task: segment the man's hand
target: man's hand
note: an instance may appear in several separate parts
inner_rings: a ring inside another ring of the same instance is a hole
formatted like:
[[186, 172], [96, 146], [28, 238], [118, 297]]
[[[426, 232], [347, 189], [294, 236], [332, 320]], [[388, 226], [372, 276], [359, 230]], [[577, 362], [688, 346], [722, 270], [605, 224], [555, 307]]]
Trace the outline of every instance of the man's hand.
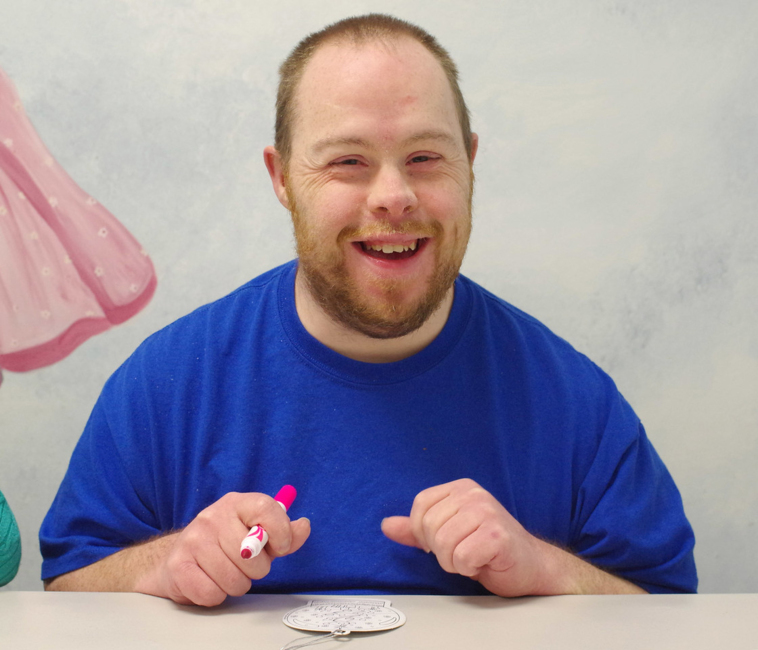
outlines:
[[577, 593], [645, 593], [634, 585], [604, 572], [576, 557], [531, 535], [515, 519], [492, 495], [469, 478], [422, 490], [415, 499], [409, 517], [388, 517], [382, 523], [382, 531], [393, 541], [434, 553], [441, 567], [447, 572], [460, 574], [479, 581], [492, 593], [502, 596], [545, 595]]
[[[301, 547], [310, 534], [310, 522], [304, 518], [291, 522], [279, 503], [269, 496], [257, 493], [228, 493], [203, 511], [181, 532], [167, 535], [125, 549], [97, 563], [58, 577], [48, 583], [45, 588], [61, 590], [134, 591], [172, 599], [177, 603], [210, 606], [218, 605], [229, 595], [237, 596], [245, 594], [250, 588], [253, 580], [259, 580], [268, 574], [273, 559], [293, 553]], [[269, 534], [269, 542], [257, 557], [245, 561], [240, 554], [240, 545], [252, 526], [260, 524]]]
[[[137, 590], [170, 598], [179, 603], [192, 603], [209, 606], [219, 604], [229, 595], [237, 596], [245, 594], [250, 589], [252, 580], [259, 580], [269, 573], [273, 559], [295, 552], [303, 545], [310, 533], [310, 523], [306, 518], [291, 522], [279, 503], [267, 495], [255, 493], [246, 494], [229, 493], [201, 512], [176, 538], [170, 550], [160, 562], [137, 583]], [[240, 545], [252, 526], [260, 524], [269, 534], [269, 542], [257, 557], [245, 561], [240, 554]]]

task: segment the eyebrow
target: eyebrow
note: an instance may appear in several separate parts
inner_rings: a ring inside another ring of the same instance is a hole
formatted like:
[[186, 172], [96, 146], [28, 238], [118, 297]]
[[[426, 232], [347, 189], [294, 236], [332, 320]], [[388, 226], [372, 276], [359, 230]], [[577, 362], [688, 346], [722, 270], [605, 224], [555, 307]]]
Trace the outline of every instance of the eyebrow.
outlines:
[[[369, 149], [373, 148], [369, 142], [363, 139], [355, 137], [334, 137], [321, 139], [314, 144], [313, 149], [313, 153], [319, 153], [328, 148], [334, 146], [356, 146]], [[441, 130], [430, 129], [413, 135], [402, 142], [402, 145], [409, 145], [420, 141], [437, 140], [452, 145], [458, 144], [456, 139], [448, 132]]]
[[457, 140], [449, 132], [441, 130], [436, 130], [432, 129], [414, 135], [405, 140], [403, 144], [412, 144], [420, 141], [433, 140], [441, 141], [451, 145], [455, 145], [458, 144]]
[[367, 141], [359, 138], [339, 137], [333, 138], [325, 138], [318, 141], [313, 145], [313, 153], [319, 153], [328, 148], [334, 146], [357, 146], [365, 148], [371, 148]]

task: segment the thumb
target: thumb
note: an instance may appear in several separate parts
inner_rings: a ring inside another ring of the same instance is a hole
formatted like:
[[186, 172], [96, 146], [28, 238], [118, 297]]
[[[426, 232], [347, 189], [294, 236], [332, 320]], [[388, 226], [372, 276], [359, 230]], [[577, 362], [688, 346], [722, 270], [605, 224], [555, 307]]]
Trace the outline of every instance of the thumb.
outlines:
[[303, 517], [290, 523], [292, 535], [292, 540], [289, 548], [286, 552], [281, 554], [282, 556], [291, 554], [299, 550], [308, 538], [311, 530], [310, 522], [307, 518]]
[[393, 516], [383, 519], [381, 525], [382, 531], [390, 540], [407, 546], [411, 546], [421, 548], [411, 529], [410, 518], [406, 516]]

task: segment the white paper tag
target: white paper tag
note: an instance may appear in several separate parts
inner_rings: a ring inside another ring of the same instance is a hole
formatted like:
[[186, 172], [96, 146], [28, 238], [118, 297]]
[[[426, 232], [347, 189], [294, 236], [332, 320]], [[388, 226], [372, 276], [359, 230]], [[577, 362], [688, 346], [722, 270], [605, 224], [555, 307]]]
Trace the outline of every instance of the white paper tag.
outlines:
[[326, 598], [310, 600], [306, 605], [290, 611], [282, 617], [284, 624], [297, 630], [319, 632], [332, 632], [336, 630], [343, 630], [349, 632], [367, 632], [392, 630], [405, 624], [406, 618], [402, 612], [390, 606], [391, 602], [386, 600], [365, 598]]

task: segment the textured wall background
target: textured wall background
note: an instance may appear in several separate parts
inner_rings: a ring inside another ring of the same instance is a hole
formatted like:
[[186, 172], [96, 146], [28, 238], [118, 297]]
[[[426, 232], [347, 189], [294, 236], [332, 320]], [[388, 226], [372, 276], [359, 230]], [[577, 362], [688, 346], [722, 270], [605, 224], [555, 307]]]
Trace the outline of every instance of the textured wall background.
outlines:
[[758, 484], [758, 231], [758, 6], [751, 0], [623, 0], [351, 1], [145, 0], [74, 0], [66, 2], [0, 0], [0, 64], [15, 82], [30, 117], [51, 152], [81, 186], [99, 200], [139, 239], [155, 261], [160, 286], [151, 304], [133, 320], [91, 340], [58, 365], [25, 374], [6, 373], [0, 392], [0, 486], [16, 512], [25, 545], [20, 576], [5, 589], [40, 589], [37, 531], [62, 477], [71, 452], [106, 378], [147, 335], [197, 306], [214, 299], [294, 254], [288, 217], [273, 195], [262, 161], [261, 149], [272, 141], [276, 67], [300, 37], [346, 15], [382, 10], [419, 23], [437, 36], [456, 58], [481, 144], [476, 166], [475, 231], [463, 272], [496, 293], [539, 318], [610, 372], [635, 408], [678, 483], [698, 539], [696, 553], [703, 592], [758, 592]]

